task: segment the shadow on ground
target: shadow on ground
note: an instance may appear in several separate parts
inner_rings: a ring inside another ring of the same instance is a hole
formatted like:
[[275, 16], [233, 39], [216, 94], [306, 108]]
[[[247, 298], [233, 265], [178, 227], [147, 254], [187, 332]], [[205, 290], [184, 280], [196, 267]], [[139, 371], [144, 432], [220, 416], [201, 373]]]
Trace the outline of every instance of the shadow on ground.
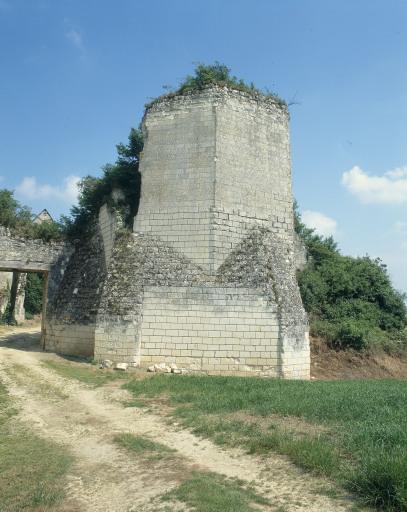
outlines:
[[4, 333], [0, 334], [0, 347], [5, 347], [12, 348], [18, 350], [29, 351], [42, 352], [41, 341], [41, 332], [37, 331], [29, 332], [24, 331], [20, 332], [14, 332]]
[[21, 330], [7, 331], [0, 331], [0, 347], [5, 347], [28, 352], [41, 352], [50, 354], [54, 354], [57, 358], [61, 358], [71, 362], [88, 363], [92, 362], [92, 358], [89, 357], [73, 356], [61, 354], [57, 354], [51, 351], [50, 352], [43, 350], [41, 342], [41, 332], [39, 327], [38, 330], [25, 330], [21, 326]]

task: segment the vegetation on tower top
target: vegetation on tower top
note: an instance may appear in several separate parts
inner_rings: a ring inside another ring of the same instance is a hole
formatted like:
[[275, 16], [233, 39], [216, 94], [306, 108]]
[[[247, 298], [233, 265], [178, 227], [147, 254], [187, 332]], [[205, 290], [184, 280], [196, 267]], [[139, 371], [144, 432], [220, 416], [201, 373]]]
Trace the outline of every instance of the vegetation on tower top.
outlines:
[[215, 61], [215, 63], [207, 65], [201, 63], [196, 65], [193, 75], [189, 75], [179, 84], [178, 88], [166, 94], [155, 99], [150, 103], [146, 105], [146, 109], [160, 99], [169, 98], [185, 94], [196, 91], [200, 91], [212, 85], [223, 87], [243, 92], [255, 97], [269, 99], [282, 106], [286, 106], [286, 102], [276, 94], [270, 91], [257, 88], [252, 82], [249, 84], [244, 81], [231, 74], [231, 69], [224, 64]]

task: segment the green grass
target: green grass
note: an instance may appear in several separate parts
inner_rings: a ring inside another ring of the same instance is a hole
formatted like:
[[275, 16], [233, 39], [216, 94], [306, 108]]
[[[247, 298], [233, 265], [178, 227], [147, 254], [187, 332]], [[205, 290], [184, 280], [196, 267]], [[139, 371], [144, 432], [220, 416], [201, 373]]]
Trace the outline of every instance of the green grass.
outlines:
[[92, 365], [82, 367], [68, 362], [45, 361], [43, 364], [49, 368], [55, 371], [63, 377], [66, 378], [78, 380], [92, 387], [98, 387], [104, 385], [109, 382], [120, 379], [124, 380], [128, 378], [128, 374], [124, 372], [104, 370], [99, 369]]
[[254, 490], [237, 480], [228, 479], [220, 475], [211, 473], [193, 472], [190, 478], [185, 481], [179, 486], [165, 495], [162, 499], [170, 501], [176, 500], [184, 503], [195, 512], [255, 512], [260, 510], [252, 505], [268, 505], [269, 501], [255, 493]]
[[[219, 443], [244, 446], [252, 453], [267, 453], [272, 449], [286, 455], [303, 468], [329, 477], [359, 495], [365, 504], [385, 510], [403, 512], [407, 511], [407, 381], [367, 381], [304, 382], [232, 377], [208, 377], [190, 376], [173, 379], [161, 374], [150, 379], [130, 381], [124, 385], [137, 398], [166, 395], [175, 407], [174, 414], [187, 426], [204, 436], [210, 437]], [[249, 420], [232, 417], [244, 411]], [[302, 429], [296, 428], [293, 418], [302, 422]], [[287, 417], [287, 428], [280, 420]], [[278, 414], [279, 422], [273, 421]]]
[[114, 441], [121, 446], [129, 450], [138, 454], [151, 455], [155, 456], [152, 458], [162, 458], [165, 456], [176, 453], [176, 450], [172, 449], [167, 446], [142, 436], [134, 435], [130, 433], [122, 433], [115, 436]]
[[51, 510], [54, 505], [63, 498], [65, 481], [64, 477], [72, 461], [64, 449], [53, 443], [38, 437], [23, 427], [15, 418], [16, 411], [13, 407], [5, 388], [0, 382], [0, 512], [19, 512], [23, 510]]

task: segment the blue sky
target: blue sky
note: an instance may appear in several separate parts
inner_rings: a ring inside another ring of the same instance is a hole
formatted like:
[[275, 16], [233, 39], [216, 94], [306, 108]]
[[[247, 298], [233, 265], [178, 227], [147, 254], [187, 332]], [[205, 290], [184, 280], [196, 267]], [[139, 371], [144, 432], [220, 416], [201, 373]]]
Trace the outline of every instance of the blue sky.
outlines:
[[407, 292], [407, 0], [207, 0], [203, 1], [183, 0], [0, 0], [0, 186], [16, 190], [16, 197], [37, 211], [46, 206], [55, 217], [67, 212], [74, 199], [76, 178], [89, 174], [99, 174], [101, 165], [115, 160], [115, 143], [126, 141], [130, 126], [138, 126], [146, 102], [163, 92], [163, 85], [175, 85], [194, 69], [194, 62], [210, 63], [217, 60], [228, 65], [237, 76], [275, 91], [291, 103], [291, 133], [294, 191], [307, 222], [326, 234], [333, 233], [345, 254], [379, 256], [387, 263], [396, 287]]

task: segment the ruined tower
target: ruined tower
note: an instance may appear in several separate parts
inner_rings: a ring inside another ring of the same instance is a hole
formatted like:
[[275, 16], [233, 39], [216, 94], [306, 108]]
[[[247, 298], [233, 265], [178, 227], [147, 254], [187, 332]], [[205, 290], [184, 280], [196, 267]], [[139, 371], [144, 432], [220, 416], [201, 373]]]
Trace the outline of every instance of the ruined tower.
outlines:
[[143, 323], [149, 321], [149, 327], [141, 330], [140, 344], [142, 356], [151, 362], [173, 359], [182, 364], [193, 363], [197, 368], [210, 371], [256, 373], [277, 376], [309, 378], [309, 352], [307, 322], [295, 278], [293, 208], [289, 139], [289, 114], [286, 106], [273, 98], [212, 86], [202, 91], [158, 99], [147, 108], [143, 123], [145, 145], [141, 163], [142, 185], [140, 208], [134, 223], [134, 232], [155, 237], [174, 249], [200, 268], [207, 281], [194, 287], [145, 288]]
[[194, 372], [264, 376], [308, 379], [310, 366], [307, 318], [302, 304], [295, 273], [293, 212], [287, 107], [274, 98], [216, 86], [210, 86], [202, 90], [165, 96], [156, 100], [147, 107], [143, 122], [145, 145], [141, 160], [141, 199], [133, 231], [116, 230], [118, 217], [109, 205], [102, 206], [93, 236], [75, 248], [58, 289], [49, 304], [45, 338], [46, 348], [65, 353], [92, 355], [98, 360], [108, 359], [143, 367], [163, 363]]

